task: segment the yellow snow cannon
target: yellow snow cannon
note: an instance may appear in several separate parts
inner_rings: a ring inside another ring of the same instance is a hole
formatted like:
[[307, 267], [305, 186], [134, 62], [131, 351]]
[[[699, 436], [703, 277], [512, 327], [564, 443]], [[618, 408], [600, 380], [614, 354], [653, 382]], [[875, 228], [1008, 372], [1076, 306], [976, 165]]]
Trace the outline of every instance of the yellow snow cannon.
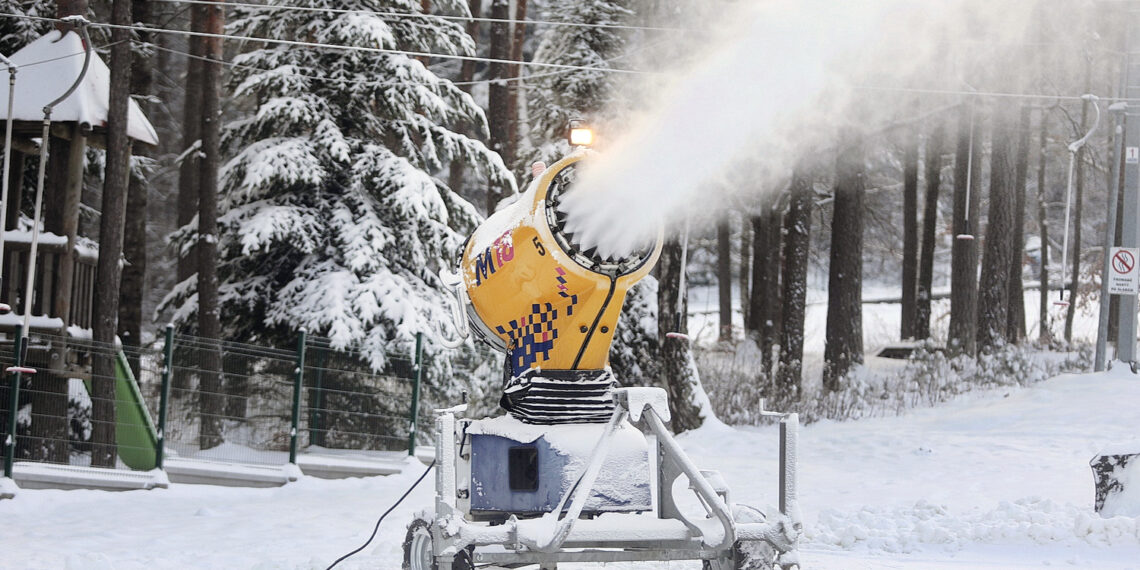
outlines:
[[460, 267], [469, 302], [467, 315], [477, 333], [487, 342], [508, 354], [512, 377], [534, 370], [603, 370], [608, 364], [608, 354], [626, 292], [650, 271], [660, 254], [662, 240], [659, 234], [651, 244], [618, 259], [606, 258], [591, 250], [582, 250], [564, 225], [566, 215], [557, 208], [564, 197], [572, 191], [581, 161], [589, 160], [593, 153], [582, 149], [542, 171], [517, 200], [489, 217], [472, 235], [464, 249]]
[[[442, 281], [457, 293], [456, 324], [462, 338], [470, 330], [507, 354], [501, 404], [510, 414], [478, 419], [463, 417], [467, 404], [435, 410], [436, 484], [434, 511], [420, 513], [409, 523], [404, 544], [404, 567], [410, 570], [470, 570], [479, 566], [556, 568], [560, 563], [700, 560], [710, 570], [798, 569], [796, 549], [802, 529], [796, 497], [795, 465], [798, 417], [794, 414], [774, 414], [780, 418], [779, 510], [763, 511], [731, 502], [728, 487], [718, 472], [698, 468], [667, 428], [671, 415], [666, 391], [659, 387], [617, 387], [606, 361], [626, 291], [647, 274], [661, 253], [661, 232], [648, 244], [611, 257], [581, 246], [559, 206], [574, 193], [590, 190], [574, 181], [591, 154], [582, 149], [542, 171], [521, 195], [478, 227], [464, 247], [457, 272], [441, 272]], [[458, 346], [464, 342], [439, 335], [444, 346]], [[686, 488], [696, 496], [678, 502]], [[703, 506], [704, 516], [691, 507]]]

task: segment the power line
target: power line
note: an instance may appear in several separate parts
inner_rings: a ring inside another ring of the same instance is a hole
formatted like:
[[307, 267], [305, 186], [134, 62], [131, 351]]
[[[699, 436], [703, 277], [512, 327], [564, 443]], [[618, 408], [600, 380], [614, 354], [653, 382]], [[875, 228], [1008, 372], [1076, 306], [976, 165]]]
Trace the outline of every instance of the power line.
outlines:
[[[1069, 100], [1076, 101], [1085, 100], [1085, 95], [1038, 94], [1028, 93], [993, 92], [977, 91], [953, 90], [914, 88], [866, 86], [855, 86], [854, 89], [868, 91], [878, 91], [952, 96], [967, 96], [1021, 99]], [[1113, 97], [1103, 97], [1097, 96], [1098, 101], [1140, 103], [1140, 99], [1132, 99]]]
[[[407, 85], [422, 85], [429, 86], [434, 84], [426, 81], [397, 81], [349, 79], [337, 78], [305, 72], [300, 69], [295, 69], [292, 73], [298, 76], [324, 82], [346, 85], [365, 85], [384, 86]], [[134, 43], [158, 50], [182, 56], [193, 59], [218, 63], [228, 67], [266, 73], [275, 70], [229, 61], [216, 61], [208, 57], [197, 55], [147, 42], [135, 40]], [[486, 83], [514, 81], [556, 74], [564, 73], [568, 71], [562, 70], [537, 75], [463, 82], [450, 82], [456, 86], [462, 86]], [[446, 80], [440, 79], [441, 84]]]
[[[161, 33], [247, 42], [248, 41], [297, 47], [316, 48], [325, 48], [334, 50], [397, 55], [420, 58], [454, 59], [455, 60], [556, 69], [567, 71], [595, 71], [634, 74], [651, 74], [655, 72], [628, 69], [570, 65], [542, 62], [532, 62], [450, 54], [444, 54], [359, 46], [352, 46], [293, 40], [262, 38], [225, 34], [219, 34], [162, 28], [139, 25], [127, 26], [105, 23], [90, 22], [89, 26], [110, 29], [123, 29], [141, 32]], [[59, 19], [17, 14], [0, 14], [0, 18], [25, 19], [34, 21], [57, 22]]]
[[690, 30], [679, 28], [625, 25], [619, 24], [603, 24], [531, 20], [519, 21], [508, 19], [454, 16], [386, 11], [382, 12], [363, 10], [356, 10], [294, 6], [266, 5], [237, 2], [226, 2], [222, 3], [204, 0], [151, 0], [162, 3], [200, 5], [282, 11], [313, 12], [332, 14], [363, 14], [396, 19], [438, 19], [462, 22], [501, 23], [550, 26], [555, 27], [571, 27], [636, 31], [673, 32], [689, 32]]
[[[419, 81], [374, 81], [354, 79], [343, 79], [303, 72], [299, 69], [295, 69], [294, 73], [299, 76], [320, 81], [348, 85], [373, 85], [378, 86], [401, 85], [429, 85], [432, 83]], [[547, 72], [497, 79], [488, 79], [465, 81], [450, 81], [452, 85], [459, 87], [495, 83], [519, 82], [532, 80], [569, 73], [569, 70], [556, 70]], [[194, 59], [205, 61], [215, 61], [209, 58], [139, 40], [132, 40], [135, 44], [157, 50]], [[608, 64], [627, 58], [650, 47], [654, 47], [661, 44], [664, 40], [658, 40], [639, 47], [625, 53], [603, 60]], [[245, 69], [258, 72], [269, 72], [273, 70], [252, 65], [225, 61], [220, 64], [233, 68]]]
[[[558, 71], [515, 77], [489, 79], [466, 82], [451, 82], [458, 86], [500, 82], [519, 81], [574, 71], [597, 71], [636, 74], [649, 74], [654, 72], [624, 69], [506, 60], [468, 56], [419, 52], [287, 40], [256, 38], [244, 36], [187, 31], [137, 25], [127, 26], [92, 22], [91, 26], [98, 27], [215, 38], [312, 48], [328, 48], [336, 50], [436, 58], [551, 68]], [[986, 97], [1016, 99], [1035, 99], [1076, 101], [1085, 99], [1083, 95], [1042, 94], [891, 87], [856, 85], [855, 90], [909, 93], [933, 95]], [[0, 17], [38, 21], [55, 22], [59, 19], [16, 14], [0, 14]], [[343, 80], [300, 73], [300, 75], [320, 80], [354, 84], [371, 84], [366, 81]], [[216, 61], [209, 58], [197, 56], [145, 42], [137, 42], [154, 48], [209, 61]], [[1114, 102], [1140, 103], [1138, 98], [1098, 97], [1101, 101]], [[261, 71], [270, 71], [263, 68], [231, 62], [217, 61], [221, 64]], [[420, 82], [376, 82], [377, 85], [415, 84]], [[201, 0], [158, 0], [165, 1], [212, 3]], [[614, 61], [626, 56], [619, 56], [606, 61]]]

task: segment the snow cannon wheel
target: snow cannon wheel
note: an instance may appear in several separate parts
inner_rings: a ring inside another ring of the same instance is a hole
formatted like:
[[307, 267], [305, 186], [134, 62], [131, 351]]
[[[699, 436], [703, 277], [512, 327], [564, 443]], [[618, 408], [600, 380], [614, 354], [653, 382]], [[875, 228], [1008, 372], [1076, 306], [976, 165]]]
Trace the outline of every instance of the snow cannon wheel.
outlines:
[[[775, 546], [765, 541], [746, 541], [738, 540], [734, 543], [728, 559], [703, 560], [703, 570], [787, 570], [794, 567], [798, 568], [796, 564], [785, 565], [780, 562], [780, 552]], [[732, 507], [734, 521], [741, 523], [763, 523], [767, 518], [763, 511], [747, 505], [737, 504]]]
[[[402, 570], [438, 570], [438, 566], [434, 557], [432, 532], [431, 531], [432, 521], [417, 516], [408, 526], [403, 546], [404, 556]], [[469, 546], [457, 554], [452, 564], [452, 570], [474, 570], [473, 547]]]
[[782, 569], [777, 560], [778, 556], [773, 547], [765, 542], [755, 541], [738, 541], [734, 543], [729, 559], [703, 560], [702, 570], [777, 570]]

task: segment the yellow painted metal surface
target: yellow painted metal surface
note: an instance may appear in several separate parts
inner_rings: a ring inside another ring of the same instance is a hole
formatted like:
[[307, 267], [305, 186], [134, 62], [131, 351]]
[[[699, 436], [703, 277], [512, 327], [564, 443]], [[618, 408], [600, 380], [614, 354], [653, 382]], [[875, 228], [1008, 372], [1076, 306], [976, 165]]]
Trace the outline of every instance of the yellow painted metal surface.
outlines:
[[554, 186], [567, 193], [573, 192], [573, 175], [578, 161], [589, 159], [590, 153], [581, 152], [565, 158], [544, 171], [514, 203], [489, 217], [471, 236], [461, 259], [461, 272], [471, 304], [468, 311], [473, 325], [493, 344], [509, 353], [512, 371], [516, 376], [529, 369], [601, 369], [607, 365], [609, 350], [627, 289], [650, 272], [660, 253], [661, 239], [623, 263], [591, 263], [588, 255], [576, 253], [559, 227], [547, 195]]

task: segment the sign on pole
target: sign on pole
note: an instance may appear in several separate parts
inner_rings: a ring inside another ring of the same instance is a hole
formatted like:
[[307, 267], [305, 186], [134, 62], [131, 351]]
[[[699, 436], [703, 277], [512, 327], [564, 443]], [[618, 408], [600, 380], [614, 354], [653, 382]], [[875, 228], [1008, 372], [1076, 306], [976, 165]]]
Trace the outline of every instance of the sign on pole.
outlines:
[[1110, 251], [1111, 258], [1109, 266], [1108, 285], [1110, 294], [1125, 295], [1137, 295], [1140, 291], [1140, 271], [1137, 266], [1137, 262], [1140, 257], [1140, 248], [1113, 247]]

